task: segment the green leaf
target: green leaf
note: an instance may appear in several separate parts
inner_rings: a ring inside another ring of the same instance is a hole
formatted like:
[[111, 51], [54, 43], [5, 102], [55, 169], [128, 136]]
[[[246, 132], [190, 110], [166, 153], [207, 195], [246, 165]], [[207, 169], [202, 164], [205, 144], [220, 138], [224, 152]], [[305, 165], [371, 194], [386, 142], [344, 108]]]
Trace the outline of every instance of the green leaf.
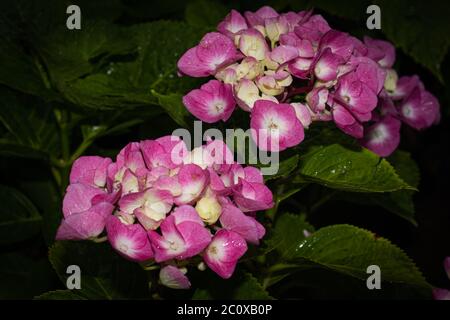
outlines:
[[188, 121], [190, 114], [185, 107], [182, 102], [182, 95], [174, 93], [166, 95], [159, 94], [153, 90], [152, 93], [154, 95], [158, 98], [158, 103], [169, 115], [176, 123], [186, 128], [191, 126]]
[[188, 4], [185, 11], [185, 18], [188, 23], [195, 26], [205, 27], [209, 28], [214, 29], [220, 21], [224, 19], [228, 12], [227, 8], [221, 3], [217, 1], [205, 0], [196, 0], [189, 3]]
[[[418, 225], [414, 218], [414, 212], [415, 212], [413, 200], [414, 191], [410, 190], [399, 190], [390, 193], [382, 194], [361, 194], [356, 197], [351, 193], [341, 193], [337, 195], [337, 198], [363, 205], [377, 205], [401, 217], [415, 225]], [[417, 188], [420, 180], [420, 171], [415, 162], [411, 158], [409, 153], [398, 150], [387, 159], [393, 166], [400, 177], [412, 187]]]
[[208, 275], [202, 274], [202, 282], [195, 291], [192, 299], [197, 300], [227, 299], [234, 300], [268, 300], [272, 298], [262, 287], [256, 278], [249, 273], [237, 272], [229, 279], [222, 279], [212, 272], [208, 272]]
[[389, 283], [414, 287], [429, 291], [431, 288], [410, 258], [400, 249], [385, 239], [381, 238], [370, 232], [350, 225], [333, 225], [319, 230], [308, 237], [298, 242], [293, 245], [289, 256], [284, 256], [293, 264], [287, 267], [296, 269], [307, 268], [322, 268], [365, 281], [368, 277], [367, 266], [376, 265], [381, 268], [381, 281]]
[[65, 24], [57, 26], [50, 35], [43, 37], [39, 46], [41, 55], [48, 69], [52, 81], [56, 87], [60, 89], [64, 87], [64, 83], [68, 81], [77, 79], [90, 73], [107, 58], [113, 55], [122, 55], [135, 51], [135, 45], [126, 34], [123, 29], [104, 21], [100, 20], [95, 21], [83, 20], [83, 26], [81, 30], [72, 31], [68, 31]]
[[275, 226], [271, 234], [266, 242], [269, 250], [276, 250], [282, 259], [288, 260], [292, 255], [292, 253], [296, 248], [298, 244], [305, 239], [305, 234], [314, 232], [314, 227], [307, 222], [304, 215], [296, 215], [289, 213], [284, 213], [277, 218]]
[[2, 204], [0, 211], [0, 244], [7, 244], [25, 240], [37, 234], [40, 229], [42, 218], [33, 204], [20, 192], [12, 188], [0, 185], [0, 201]]
[[297, 166], [299, 159], [298, 153], [284, 160], [280, 161], [279, 165], [279, 169], [277, 173], [273, 175], [271, 175], [265, 176], [265, 180], [267, 181], [283, 177], [287, 177], [288, 175], [294, 171]]
[[389, 192], [404, 189], [415, 190], [398, 176], [393, 168], [388, 161], [379, 157], [367, 149], [359, 148], [355, 150], [336, 144], [333, 144], [325, 147], [319, 147], [301, 157], [300, 160], [300, 177], [312, 182], [318, 183], [331, 188], [342, 190], [358, 192]]
[[95, 72], [68, 82], [61, 89], [66, 99], [75, 104], [91, 108], [102, 109], [121, 109], [129, 107], [158, 105], [161, 99], [150, 92], [156, 92], [157, 95], [167, 95], [163, 102], [167, 100], [172, 104], [175, 96], [171, 94], [184, 93], [197, 85], [199, 80], [186, 77], [179, 78], [177, 74], [177, 62], [179, 58], [187, 49], [195, 44], [200, 34], [197, 29], [182, 22], [166, 21], [158, 21], [123, 28], [120, 32], [127, 34], [136, 49], [136, 53], [124, 61], [112, 59], [109, 63], [99, 67]]
[[76, 294], [87, 299], [107, 299], [148, 298], [148, 281], [144, 271], [138, 264], [128, 261], [116, 254], [108, 244], [99, 244], [88, 242], [57, 242], [50, 250], [49, 255], [49, 259], [61, 280], [65, 285], [68, 275], [66, 272], [68, 265], [78, 265], [81, 270], [81, 289], [76, 291]]

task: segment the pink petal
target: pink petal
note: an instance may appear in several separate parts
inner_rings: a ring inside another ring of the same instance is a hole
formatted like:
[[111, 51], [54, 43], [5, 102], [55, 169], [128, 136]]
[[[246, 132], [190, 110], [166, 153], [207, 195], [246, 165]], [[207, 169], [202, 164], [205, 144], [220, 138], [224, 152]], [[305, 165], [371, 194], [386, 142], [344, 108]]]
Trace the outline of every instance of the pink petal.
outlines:
[[78, 182], [87, 184], [99, 187], [105, 187], [107, 175], [107, 168], [112, 162], [111, 158], [106, 158], [95, 156], [83, 156], [74, 161], [71, 171], [70, 176], [70, 184], [78, 183]]
[[92, 186], [80, 183], [76, 183], [74, 184], [70, 184], [67, 188], [66, 193], [63, 200], [63, 213], [66, 218], [72, 214], [83, 212], [89, 209], [92, 205], [91, 201], [95, 196], [105, 194], [104, 190]]
[[250, 216], [246, 216], [243, 212], [236, 207], [232, 205], [224, 205], [222, 213], [220, 217], [220, 222], [223, 228], [237, 233], [243, 237], [247, 241], [254, 244], [258, 245], [260, 239], [264, 236], [265, 232], [264, 227], [260, 223]]
[[144, 229], [139, 224], [125, 225], [115, 216], [110, 216], [106, 225], [108, 239], [112, 247], [121, 255], [133, 261], [145, 261], [151, 259], [153, 256], [153, 251]]
[[220, 276], [225, 279], [230, 278], [233, 273], [239, 259], [243, 256], [247, 249], [247, 245], [244, 239], [238, 234], [232, 231], [221, 229], [215, 235], [212, 242], [209, 245], [204, 254], [204, 260], [208, 266], [210, 268]]
[[160, 269], [159, 277], [161, 284], [172, 289], [189, 289], [191, 285], [189, 280], [181, 270], [174, 266], [168, 265]]
[[247, 29], [247, 24], [244, 17], [237, 11], [233, 9], [217, 27], [218, 31], [228, 36], [232, 39], [233, 39], [235, 34], [242, 30]]
[[186, 204], [190, 204], [194, 202], [201, 195], [209, 180], [208, 171], [204, 170], [200, 167], [194, 164], [187, 164], [182, 166], [178, 174], [178, 180], [182, 188], [182, 194], [174, 199], [177, 205]]
[[240, 178], [240, 184], [233, 189], [233, 196], [236, 203], [241, 210], [245, 212], [257, 211], [269, 209], [273, 206], [273, 197], [272, 193], [268, 187], [261, 183], [250, 183]]
[[225, 65], [230, 64], [236, 61], [239, 57], [238, 53], [234, 44], [228, 37], [220, 33], [216, 32], [210, 32], [205, 35], [202, 39], [197, 47], [196, 53], [202, 64], [206, 65], [210, 69], [210, 74], [214, 74], [219, 68]]
[[195, 89], [193, 90], [183, 97], [183, 103], [189, 111], [191, 113], [202, 121], [209, 123], [213, 123], [220, 120], [227, 121], [231, 115], [234, 109], [236, 104], [233, 97], [233, 94], [231, 85], [222, 83], [217, 80], [211, 80], [199, 89]]
[[107, 217], [111, 215], [114, 209], [114, 205], [104, 202], [98, 204], [83, 212], [73, 214], [63, 219], [58, 229], [56, 236], [56, 240], [84, 240], [98, 236], [103, 232]]
[[321, 55], [319, 59], [316, 63], [314, 67], [314, 72], [317, 78], [322, 81], [327, 82], [336, 79], [338, 72], [338, 68], [344, 61], [339, 55], [332, 53], [331, 49], [326, 48]]
[[184, 53], [182, 57], [178, 60], [177, 66], [180, 72], [189, 76], [194, 77], [204, 77], [209, 76], [212, 71], [211, 67], [209, 65], [205, 64], [201, 61], [197, 55], [197, 47], [193, 47]]
[[400, 142], [400, 132], [401, 122], [397, 119], [391, 116], [387, 116], [382, 119], [369, 127], [365, 130], [365, 134], [364, 138], [361, 142], [362, 145], [375, 153], [381, 157], [386, 157], [396, 150]]
[[450, 300], [450, 291], [445, 289], [438, 288], [434, 288], [433, 291], [433, 296], [435, 300]]
[[252, 136], [262, 150], [281, 151], [293, 146], [297, 145], [304, 139], [304, 132], [303, 127], [298, 119], [297, 119], [294, 108], [288, 104], [277, 104], [273, 102], [265, 100], [258, 100], [255, 104], [252, 110], [251, 119]]

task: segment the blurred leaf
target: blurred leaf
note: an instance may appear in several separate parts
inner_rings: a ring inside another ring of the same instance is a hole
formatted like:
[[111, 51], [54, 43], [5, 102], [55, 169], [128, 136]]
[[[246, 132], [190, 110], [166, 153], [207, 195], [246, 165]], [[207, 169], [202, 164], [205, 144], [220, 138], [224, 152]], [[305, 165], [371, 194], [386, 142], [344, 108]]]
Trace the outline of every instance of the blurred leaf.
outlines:
[[214, 30], [220, 21], [224, 19], [228, 12], [227, 8], [221, 3], [217, 1], [211, 0], [196, 0], [189, 3], [188, 4], [185, 11], [185, 18], [188, 23], [195, 26], [211, 28], [211, 30]]
[[389, 192], [404, 189], [414, 189], [399, 177], [387, 160], [383, 159], [366, 149], [362, 148], [355, 150], [349, 149], [337, 144], [333, 144], [325, 147], [320, 147], [300, 157], [300, 177], [312, 182], [318, 183], [331, 188], [357, 192]]
[[35, 235], [39, 232], [42, 219], [34, 205], [20, 192], [12, 188], [0, 185], [0, 201], [2, 204], [0, 211], [0, 244], [9, 244], [27, 239]]
[[[307, 1], [301, 9], [305, 9], [311, 7], [316, 7], [334, 15], [357, 21], [365, 27], [365, 22], [369, 15], [365, 12], [368, 6], [374, 4], [378, 5], [381, 10], [381, 30], [387, 37], [391, 41], [418, 62], [430, 70], [442, 81], [441, 66], [450, 45], [450, 40], [448, 36], [450, 29], [447, 18], [450, 14], [449, 6], [444, 2], [439, 0], [423, 1], [416, 1], [406, 0], [392, 1], [384, 0], [366, 1], [355, 0], [346, 2], [345, 5], [332, 0], [316, 0], [312, 1]], [[371, 31], [366, 29], [366, 34], [371, 36]]]
[[202, 275], [203, 281], [195, 291], [192, 299], [197, 300], [228, 299], [226, 300], [268, 300], [272, 298], [262, 287], [255, 277], [248, 273], [237, 272], [229, 279], [221, 279], [215, 274], [209, 272], [209, 275]]
[[35, 297], [36, 300], [87, 300], [83, 295], [79, 295], [76, 290], [56, 290], [54, 291], [50, 291]]
[[[31, 96], [24, 96], [4, 87], [0, 87], [0, 95], [3, 97], [0, 101], [0, 121], [6, 128], [9, 132], [1, 140], [3, 145], [8, 146], [9, 154], [30, 149], [35, 150], [29, 154], [34, 158], [39, 153], [47, 153], [58, 157], [59, 143], [59, 133], [52, 109], [48, 104], [44, 104], [41, 100]], [[27, 152], [21, 155], [27, 157]], [[17, 144], [16, 148], [12, 147]]]
[[450, 32], [450, 26], [447, 19], [450, 15], [450, 7], [442, 1], [413, 1], [402, 0], [396, 1], [378, 0], [374, 2], [381, 7], [382, 30], [391, 41], [398, 46], [406, 53], [412, 56], [416, 61], [429, 69], [442, 81], [441, 66], [446, 55], [450, 44], [450, 39], [448, 35]]
[[47, 160], [48, 156], [46, 153], [36, 150], [30, 147], [26, 146], [19, 145], [7, 139], [0, 139], [0, 155], [10, 157], [20, 157], [33, 159], [40, 160]]
[[0, 287], [0, 299], [29, 299], [36, 295], [40, 294], [52, 288], [55, 276], [50, 264], [46, 258], [35, 260], [19, 253], [0, 254], [0, 283], [2, 284]]
[[55, 239], [56, 231], [62, 219], [62, 213], [61, 209], [62, 201], [60, 194], [54, 183], [52, 181], [50, 177], [43, 174], [42, 175], [35, 173], [31, 179], [22, 178], [19, 182], [20, 186], [42, 214], [42, 229], [45, 241], [49, 245], [53, 243]]
[[148, 298], [148, 281], [145, 273], [141, 267], [137, 264], [126, 260], [115, 253], [109, 245], [89, 242], [58, 242], [50, 248], [49, 259], [61, 280], [65, 285], [68, 275], [66, 272], [68, 266], [73, 265], [79, 266], [81, 271], [81, 289], [76, 291], [76, 294], [84, 298], [91, 299], [105, 299], [109, 300], [116, 299]]

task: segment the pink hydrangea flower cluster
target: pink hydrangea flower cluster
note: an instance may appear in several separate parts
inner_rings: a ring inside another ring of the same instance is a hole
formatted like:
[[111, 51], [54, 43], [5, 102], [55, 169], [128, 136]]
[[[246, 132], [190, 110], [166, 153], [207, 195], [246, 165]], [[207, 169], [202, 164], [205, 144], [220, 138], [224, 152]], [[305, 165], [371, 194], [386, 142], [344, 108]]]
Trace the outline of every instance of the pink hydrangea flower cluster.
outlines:
[[[400, 140], [400, 128], [402, 122], [418, 130], [426, 128], [438, 122], [440, 118], [439, 104], [436, 98], [426, 90], [417, 76], [398, 78], [396, 71], [392, 68], [395, 61], [395, 47], [388, 42], [367, 37], [362, 41], [348, 34], [331, 28], [323, 17], [310, 11], [292, 12], [280, 14], [267, 5], [254, 12], [246, 12], [242, 15], [233, 9], [218, 26], [216, 32], [207, 33], [196, 46], [188, 50], [177, 63], [180, 74], [196, 77], [212, 77], [216, 78], [183, 96], [184, 106], [195, 116], [206, 123], [228, 120], [237, 105], [244, 110], [251, 113], [251, 126], [254, 138], [260, 148], [278, 151], [297, 145], [304, 139], [304, 130], [315, 121], [334, 121], [337, 127], [347, 134], [359, 139], [360, 143], [381, 156], [387, 156], [395, 150]], [[291, 98], [304, 94], [305, 98], [299, 102], [292, 102]]]
[[63, 219], [55, 238], [59, 240], [97, 240], [105, 230], [109, 243], [120, 254], [129, 260], [148, 263], [155, 262], [161, 264], [160, 278], [163, 284], [175, 288], [189, 288], [189, 281], [184, 274], [185, 266], [191, 261], [198, 263], [202, 258], [201, 268], [206, 265], [223, 278], [229, 278], [233, 273], [237, 263], [247, 250], [247, 243], [258, 244], [266, 230], [255, 218], [255, 212], [273, 207], [273, 195], [264, 183], [263, 177], [259, 169], [250, 166], [244, 167], [234, 161], [233, 154], [221, 140], [211, 140], [206, 144], [189, 151], [183, 141], [177, 136], [166, 136], [158, 139], [130, 143], [121, 150], [114, 163], [111, 159], [97, 156], [84, 156], [74, 162], [70, 175], [70, 182], [63, 201]]

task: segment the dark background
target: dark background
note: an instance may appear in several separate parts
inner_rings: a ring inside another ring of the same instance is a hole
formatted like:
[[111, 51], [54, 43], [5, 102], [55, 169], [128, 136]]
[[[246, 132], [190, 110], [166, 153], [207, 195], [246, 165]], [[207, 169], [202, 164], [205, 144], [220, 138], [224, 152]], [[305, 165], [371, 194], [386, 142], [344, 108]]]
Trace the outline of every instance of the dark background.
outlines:
[[[441, 104], [442, 116], [441, 123], [423, 132], [416, 132], [403, 125], [400, 149], [410, 152], [417, 162], [421, 172], [420, 191], [414, 195], [417, 227], [379, 207], [363, 206], [332, 199], [317, 210], [308, 220], [317, 228], [335, 223], [348, 223], [366, 228], [390, 240], [405, 250], [416, 263], [431, 284], [439, 287], [450, 288], [450, 282], [447, 278], [442, 267], [443, 258], [450, 255], [450, 213], [448, 201], [450, 201], [450, 166], [449, 155], [450, 127], [448, 114], [449, 92], [446, 85], [450, 79], [450, 57], [447, 48], [442, 48], [446, 53], [440, 68], [441, 79], [411, 56], [407, 48], [397, 49], [397, 62], [395, 67], [400, 75], [419, 74], [428, 90], [437, 96]], [[48, 290], [63, 288], [53, 271], [47, 259], [48, 241], [40, 232], [31, 238], [20, 242], [0, 245], [0, 298], [30, 298]], [[366, 34], [373, 37], [386, 38], [383, 30], [388, 23], [395, 24], [405, 19], [413, 22], [429, 13], [421, 11], [422, 6], [430, 7], [439, 6], [440, 16], [426, 16], [430, 20], [447, 18], [443, 25], [448, 24], [448, 7], [443, 1], [429, 2], [407, 1], [407, 11], [396, 19], [383, 22], [381, 31], [368, 31], [365, 26], [365, 2], [328, 1], [298, 1], [281, 0], [277, 1], [222, 1], [226, 7], [240, 10], [255, 10], [265, 3], [286, 11], [291, 8], [297, 10], [315, 7], [315, 11], [324, 15], [332, 27], [360, 36]], [[0, 184], [17, 188], [33, 201], [39, 210], [59, 212], [57, 193], [45, 183], [51, 175], [49, 167], [45, 162], [2, 154], [0, 156]], [[90, 12], [105, 12], [116, 9], [116, 24], [128, 25], [160, 19], [183, 19], [188, 1], [157, 1], [123, 0], [118, 7], [109, 5], [107, 1], [100, 1], [86, 12], [80, 4], [84, 19]], [[143, 122], [98, 140], [84, 153], [112, 155], [128, 142], [169, 134], [177, 125], [170, 117], [160, 112], [156, 114], [142, 112], [138, 109], [132, 110]], [[434, 24], [410, 31], [419, 41], [436, 33]], [[2, 80], [1, 90], [10, 90], [21, 99], [34, 103], [35, 98], [8, 87], [6, 82]], [[70, 143], [73, 148], [81, 139], [80, 129], [74, 128]], [[101, 119], [113, 116], [107, 110], [92, 115], [91, 119]], [[16, 21], [18, 30], [27, 30], [27, 21]], [[301, 192], [294, 196], [300, 200], [308, 194]], [[11, 6], [14, 1], [1, 1], [3, 6]], [[0, 123], [0, 136], [8, 130]], [[27, 32], [20, 34], [22, 41], [27, 42]], [[449, 33], [441, 29], [441, 37], [449, 37]], [[389, 15], [388, 9], [382, 8], [382, 15]], [[9, 208], [1, 204], [0, 214]], [[291, 210], [289, 201], [282, 206]], [[60, 12], [64, 21], [66, 12]], [[441, 42], [436, 42], [436, 46], [442, 46]], [[405, 1], [398, 2], [405, 7]], [[48, 10], [45, 6], [39, 10]], [[48, 1], [50, 7], [53, 1]]]

